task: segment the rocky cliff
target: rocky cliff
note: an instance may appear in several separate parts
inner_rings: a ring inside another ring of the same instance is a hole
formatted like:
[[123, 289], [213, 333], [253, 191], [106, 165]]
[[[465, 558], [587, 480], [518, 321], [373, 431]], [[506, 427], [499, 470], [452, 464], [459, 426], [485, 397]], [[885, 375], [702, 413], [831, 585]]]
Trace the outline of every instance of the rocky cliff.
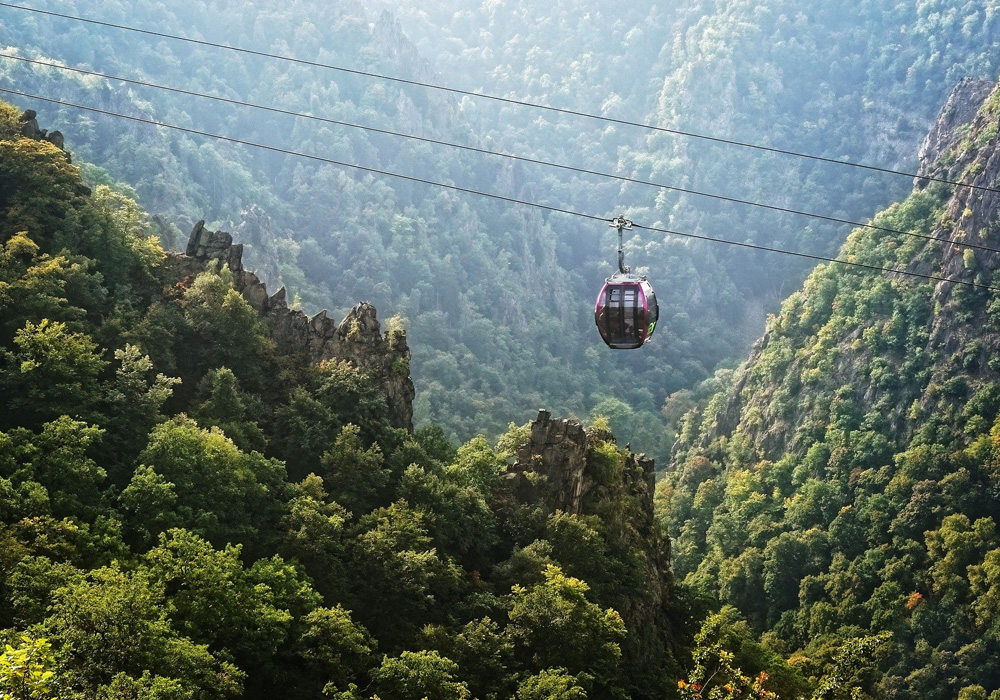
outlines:
[[265, 284], [252, 272], [243, 268], [243, 244], [234, 244], [231, 234], [221, 231], [209, 231], [200, 220], [193, 228], [184, 255], [170, 253], [163, 267], [166, 281], [175, 281], [200, 273], [209, 262], [217, 261], [231, 270], [235, 287], [269, 324], [273, 338], [283, 353], [303, 355], [311, 364], [332, 359], [348, 361], [367, 372], [378, 382], [386, 398], [393, 427], [412, 430], [412, 402], [416, 393], [409, 372], [410, 353], [403, 329], [392, 329], [382, 334], [375, 307], [366, 302], [358, 303], [339, 324], [322, 311], [311, 317], [296, 309], [288, 308], [284, 286], [269, 296]]
[[[995, 284], [1000, 258], [993, 250], [1000, 249], [1000, 149], [997, 145], [1000, 94], [995, 83], [965, 79], [953, 90], [919, 152], [920, 169], [912, 197], [877, 216], [874, 222], [891, 229], [918, 232], [924, 239], [860, 228], [850, 235], [839, 257], [881, 267], [958, 280], [980, 287], [944, 282], [926, 282], [910, 276], [851, 272], [839, 266], [821, 266], [783, 306], [781, 314], [770, 319], [766, 333], [755, 345], [747, 362], [736, 373], [733, 389], [699, 415], [696, 444], [703, 448], [719, 437], [741, 433], [766, 459], [776, 459], [786, 452], [801, 453], [822, 436], [832, 414], [847, 401], [861, 416], [875, 409], [883, 419], [880, 432], [904, 442], [927, 413], [943, 401], [971, 398], [983, 387], [1000, 380], [990, 361], [1000, 349], [1000, 330], [985, 287]], [[930, 181], [930, 177], [968, 183], [962, 188]], [[692, 445], [681, 442], [675, 454]]]

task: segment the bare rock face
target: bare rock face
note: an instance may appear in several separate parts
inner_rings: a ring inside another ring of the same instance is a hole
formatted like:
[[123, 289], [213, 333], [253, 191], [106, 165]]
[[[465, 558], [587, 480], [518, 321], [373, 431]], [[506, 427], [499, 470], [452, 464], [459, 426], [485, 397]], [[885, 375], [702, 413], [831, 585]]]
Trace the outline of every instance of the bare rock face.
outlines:
[[213, 232], [205, 228], [204, 221], [199, 221], [195, 226], [190, 236], [186, 251], [186, 255], [202, 262], [218, 260], [229, 267], [232, 272], [236, 273], [242, 271], [242, 258], [243, 248], [241, 244], [233, 245], [233, 240], [231, 235], [223, 231]]
[[[932, 174], [931, 170], [937, 167], [941, 158], [949, 148], [953, 147], [960, 136], [960, 128], [970, 123], [986, 99], [997, 85], [991, 81], [969, 78], [964, 78], [952, 89], [933, 126], [926, 137], [918, 153], [920, 175]], [[916, 182], [918, 186], [926, 184], [926, 180], [918, 178]]]
[[[36, 140], [46, 141], [52, 144], [60, 150], [64, 150], [64, 138], [61, 132], [57, 131], [48, 132], [44, 129], [40, 129], [37, 119], [37, 113], [33, 110], [26, 110], [21, 117], [21, 132], [24, 137]], [[70, 159], [68, 152], [65, 158]]]
[[192, 231], [184, 256], [172, 255], [168, 260], [169, 276], [179, 279], [195, 275], [204, 270], [207, 263], [216, 261], [227, 266], [233, 274], [234, 286], [267, 321], [279, 350], [285, 353], [304, 355], [312, 364], [334, 359], [349, 362], [370, 374], [383, 390], [389, 409], [391, 423], [395, 427], [412, 430], [412, 402], [416, 393], [409, 372], [410, 355], [404, 331], [381, 333], [375, 307], [365, 301], [355, 306], [339, 324], [322, 311], [310, 318], [298, 310], [288, 308], [284, 286], [272, 295], [268, 295], [266, 287], [254, 273], [244, 270], [242, 261], [243, 245], [232, 243], [232, 236], [225, 232], [208, 230], [200, 220]]
[[[667, 577], [669, 563], [669, 539], [659, 533], [654, 517], [653, 496], [655, 485], [654, 461], [641, 454], [615, 450], [614, 463], [609, 464], [607, 453], [597, 454], [597, 447], [614, 443], [614, 437], [606, 431], [595, 429], [584, 429], [577, 420], [553, 419], [548, 411], [542, 409], [531, 424], [529, 440], [519, 448], [516, 461], [504, 475], [497, 501], [512, 507], [521, 504], [538, 504], [548, 512], [561, 511], [576, 515], [606, 514], [607, 503], [627, 501], [637, 506], [618, 515], [622, 522], [616, 524], [644, 542], [651, 549], [649, 563], [656, 572], [654, 578]], [[667, 586], [667, 578], [663, 578], [662, 584]]]
[[[548, 499], [550, 507], [574, 514], [580, 514], [583, 497], [593, 485], [594, 480], [587, 471], [588, 436], [580, 423], [564, 419], [552, 421], [549, 412], [542, 410], [531, 426], [531, 439], [519, 451], [517, 463], [510, 475], [523, 476], [526, 468], [545, 476], [550, 495]], [[520, 485], [520, 490], [535, 489], [531, 482], [524, 480]]]
[[[944, 221], [949, 222], [937, 235], [950, 238], [951, 242], [941, 244], [941, 269], [943, 276], [983, 284], [990, 284], [1000, 264], [996, 255], [987, 251], [1000, 247], [1000, 195], [995, 186], [1000, 179], [1000, 139], [997, 135], [997, 127], [1000, 122], [1000, 84], [986, 83], [981, 88], [992, 87], [984, 96], [976, 95], [976, 110], [957, 123], [947, 150], [934, 166], [951, 178], [967, 183], [973, 187], [956, 188], [945, 209]], [[959, 286], [940, 282], [935, 288], [932, 301], [941, 312], [934, 315], [926, 350], [946, 359], [962, 356], [977, 342], [982, 350], [963, 358], [963, 367], [970, 395], [985, 384], [998, 381], [1000, 373], [991, 366], [990, 360], [1000, 347], [1000, 336], [991, 328], [989, 308], [986, 303], [971, 306], [964, 303]], [[939, 385], [957, 374], [957, 369], [948, 363], [938, 363], [930, 385]], [[937, 399], [927, 391], [921, 398], [921, 408], [929, 411]], [[965, 242], [984, 246], [987, 250], [966, 247]]]

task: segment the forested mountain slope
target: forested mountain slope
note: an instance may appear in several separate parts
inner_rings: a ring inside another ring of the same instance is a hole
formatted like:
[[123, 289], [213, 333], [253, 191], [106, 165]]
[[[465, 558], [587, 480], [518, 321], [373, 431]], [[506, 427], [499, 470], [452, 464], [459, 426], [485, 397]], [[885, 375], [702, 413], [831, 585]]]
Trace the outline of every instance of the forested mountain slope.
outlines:
[[[197, 218], [230, 232], [247, 247], [247, 261], [272, 288], [282, 281], [306, 310], [346, 314], [348, 300], [368, 299], [386, 314], [406, 317], [417, 385], [416, 419], [440, 421], [453, 435], [496, 434], [540, 405], [580, 415], [604, 414], [639, 447], [664, 455], [669, 442], [659, 413], [666, 397], [708, 376], [719, 362], [745, 352], [769, 310], [807, 274], [805, 268], [782, 256], [753, 255], [647, 232], [628, 240], [629, 264], [649, 270], [661, 300], [661, 333], [642, 353], [610, 353], [597, 344], [589, 312], [596, 290], [612, 265], [611, 231], [596, 223], [335, 168], [311, 161], [67, 109], [53, 118], [80, 157], [132, 186], [170, 244], [179, 247]], [[599, 3], [425, 3], [221, 2], [172, 5], [150, 1], [92, 4], [38, 1], [36, 7], [364, 70], [510, 96], [610, 116], [892, 166], [905, 166], [948, 86], [961, 74], [997, 77], [997, 1], [975, 2], [626, 2], [609, 11]], [[901, 195], [906, 184], [849, 170], [732, 150], [645, 131], [236, 54], [3, 8], [0, 12], [0, 41], [20, 55], [331, 118], [858, 220]], [[242, 108], [5, 59], [0, 64], [3, 86], [308, 153], [603, 216], [624, 212], [640, 223], [820, 252], [837, 250], [846, 228], [631, 184], [471, 154], [368, 132]]]
[[883, 675], [868, 690], [878, 698], [984, 698], [1000, 694], [1000, 676], [994, 660], [1000, 650], [1000, 541], [996, 532], [1000, 457], [1000, 316], [1000, 280], [1000, 141], [1000, 90], [993, 84], [964, 80], [952, 95], [921, 151], [921, 173], [965, 181], [979, 188], [947, 188], [918, 180], [911, 196], [876, 216], [877, 224], [934, 237], [929, 240], [857, 229], [839, 253], [846, 260], [962, 280], [979, 286], [937, 282], [834, 265], [820, 266], [784, 304], [742, 368], [721, 377], [727, 387], [683, 418], [680, 439], [659, 495], [659, 511], [673, 536], [675, 573], [688, 584], [738, 608], [756, 630], [809, 674], [839, 640], [861, 634], [892, 633]]
[[512, 430], [494, 447], [480, 437], [455, 449], [438, 426], [409, 430], [410, 399], [405, 333], [392, 323], [382, 334], [373, 307], [358, 305], [340, 324], [288, 308], [280, 292], [271, 293], [242, 265], [241, 248], [224, 235], [196, 226], [186, 255], [164, 252], [150, 233], [156, 228], [136, 202], [107, 186], [89, 187], [63, 151], [42, 136], [32, 116], [0, 102], [0, 647], [0, 694], [24, 700], [219, 700], [239, 697], [356, 700], [616, 698], [659, 698], [677, 686], [679, 651], [690, 635], [669, 572], [669, 546], [652, 514], [653, 464], [617, 447], [607, 429], [554, 420], [543, 412], [532, 425]]
[[[72, 110], [51, 113], [78, 156], [130, 184], [174, 248], [179, 248], [197, 219], [231, 232], [246, 248], [247, 263], [274, 289], [286, 283], [290, 300], [312, 313], [324, 307], [337, 319], [349, 309], [344, 300], [362, 299], [406, 320], [422, 390], [416, 408], [419, 423], [437, 418], [457, 434], [501, 433], [514, 417], [521, 423], [541, 403], [586, 414], [591, 400], [585, 379], [569, 370], [576, 362], [557, 362], [567, 343], [582, 353], [589, 330], [585, 306], [576, 306], [572, 281], [555, 259], [556, 242], [541, 214], [410, 182], [377, 177], [319, 162]], [[4, 9], [1, 40], [29, 58], [53, 59], [109, 73], [425, 137], [477, 144], [474, 125], [459, 118], [457, 102], [448, 96], [354, 76], [103, 29]], [[16, 61], [4, 62], [6, 84], [21, 90], [359, 165], [506, 195], [522, 194], [503, 164], [424, 143], [71, 74]], [[426, 65], [390, 18], [369, 18], [361, 5], [338, 3], [216, 3], [169, 8], [157, 2], [139, 2], [126, 7], [102, 5], [103, 19], [253, 47], [275, 53], [417, 79], [432, 77]], [[69, 4], [58, 9], [87, 16], [94, 7]], [[605, 364], [624, 381], [609, 359], [595, 358], [593, 373]], [[502, 389], [520, 385], [517, 395]]]

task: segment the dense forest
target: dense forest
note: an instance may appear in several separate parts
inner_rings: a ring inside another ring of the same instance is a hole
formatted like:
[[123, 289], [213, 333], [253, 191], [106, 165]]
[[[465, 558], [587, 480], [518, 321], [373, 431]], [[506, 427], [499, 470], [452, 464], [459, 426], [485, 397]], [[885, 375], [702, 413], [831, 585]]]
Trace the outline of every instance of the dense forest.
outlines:
[[[341, 355], [311, 363], [308, 347], [292, 348], [237, 288], [248, 283], [231, 246], [214, 259], [165, 253], [151, 234], [155, 225], [134, 201], [109, 186], [88, 187], [65, 153], [43, 137], [32, 114], [1, 105], [0, 121], [0, 613], [0, 694], [15, 700], [285, 698], [371, 699], [659, 697], [680, 674], [677, 655], [690, 635], [669, 575], [668, 545], [652, 516], [652, 464], [618, 448], [605, 424], [588, 429], [544, 416], [489, 443], [481, 436], [456, 448], [437, 425], [413, 432], [381, 373], [409, 383], [405, 332], [392, 324], [381, 334], [370, 306], [356, 308], [336, 330]], [[395, 360], [382, 364], [366, 361], [380, 353]], [[283, 320], [305, 317], [283, 307]], [[562, 482], [572, 476], [570, 499]]]
[[[667, 539], [653, 508], [653, 463], [619, 447], [603, 419], [588, 428], [541, 411], [531, 424], [513, 428], [492, 445], [480, 436], [456, 448], [439, 426], [409, 427], [409, 394], [385, 387], [409, 382], [405, 331], [390, 323], [382, 335], [371, 306], [358, 305], [332, 333], [334, 352], [315, 364], [308, 341], [297, 347], [288, 332], [304, 314], [251, 291], [264, 286], [241, 266], [242, 248], [215, 234], [193, 237], [186, 256], [165, 252], [151, 234], [155, 225], [135, 201], [105, 184], [92, 188], [31, 114], [0, 103], [0, 388], [0, 644], [0, 691], [10, 700], [308, 698], [405, 700], [642, 698], [701, 697], [706, 675], [760, 699], [774, 696], [763, 681], [789, 694], [846, 692], [870, 663], [856, 653], [878, 642], [876, 637], [844, 638], [838, 655], [806, 675], [756, 639], [745, 623], [674, 583]], [[732, 665], [734, 646], [761, 667], [753, 678]]]
[[[718, 364], [746, 354], [766, 316], [808, 273], [808, 263], [642, 231], [626, 240], [628, 263], [651, 274], [661, 301], [661, 335], [647, 352], [617, 355], [594, 345], [591, 302], [613, 263], [613, 232], [596, 222], [456, 193], [69, 108], [45, 107], [82, 161], [99, 165], [84, 174], [95, 182], [105, 173], [132, 186], [141, 205], [152, 214], [166, 246], [178, 248], [197, 219], [232, 232], [247, 248], [248, 263], [273, 287], [283, 282], [307, 312], [325, 308], [339, 318], [360, 298], [404, 319], [413, 351], [417, 423], [438, 422], [453, 439], [500, 435], [511, 422], [521, 423], [540, 405], [584, 418], [605, 415], [615, 430], [665, 463], [675, 426], [662, 410], [667, 397], [711, 377]], [[91, 7], [70, 1], [33, 3], [39, 8], [355, 69], [517, 98], [632, 121], [761, 143], [842, 159], [911, 168], [918, 144], [952, 84], [965, 75], [993, 79], [1000, 70], [997, 1], [967, 3], [630, 2], [617, 4], [613, 14], [598, 3], [409, 3], [215, 2], [175, 6], [142, 0]], [[0, 41], [11, 48], [4, 53], [332, 119], [733, 197], [860, 221], [906, 193], [908, 181], [831, 165], [745, 151], [609, 123], [530, 109], [4, 8], [0, 12]], [[842, 225], [505, 159], [60, 70], [11, 59], [0, 59], [0, 84], [17, 90], [600, 216], [628, 213], [637, 223], [824, 254], [836, 252], [850, 230]], [[39, 109], [37, 102], [10, 96], [23, 108]]]
[[[0, 115], [0, 699], [332, 698], [336, 700], [829, 699], [1000, 699], [1000, 541], [995, 520], [1000, 487], [999, 142], [1000, 3], [987, 2], [626, 2], [611, 15], [600, 3], [315, 2], [108, 3], [39, 0], [37, 8], [469, 90], [458, 94], [5, 7], [0, 10], [0, 87], [142, 118], [145, 123], [8, 93]], [[592, 298], [613, 263], [613, 229], [555, 209], [603, 217], [624, 212], [642, 225], [837, 257], [870, 269], [810, 262], [637, 228], [626, 242], [626, 260], [653, 279], [662, 307], [655, 343], [630, 354], [603, 348], [592, 325]], [[916, 173], [913, 179], [488, 100], [475, 92]], [[373, 127], [663, 184], [660, 188], [390, 136]], [[316, 156], [540, 204], [547, 210], [319, 162]], [[877, 231], [697, 195], [702, 191], [877, 225]], [[185, 89], [200, 96], [141, 86], [130, 79]], [[974, 184], [950, 188], [929, 176]]]
[[841, 253], [850, 260], [958, 279], [965, 285], [872, 273], [834, 265], [821, 266], [785, 302], [745, 365], [716, 378], [723, 388], [681, 419], [681, 430], [669, 476], [660, 483], [658, 510], [672, 535], [674, 572], [687, 585], [738, 611], [751, 629], [805, 670], [827, 657], [845, 636], [884, 636], [882, 673], [869, 679], [875, 698], [1000, 698], [998, 587], [997, 499], [1000, 494], [1000, 365], [998, 361], [1000, 290], [995, 251], [1000, 243], [1000, 142], [1000, 90], [992, 83], [965, 81], [952, 97], [924, 148], [924, 173], [960, 180], [985, 189], [922, 187], [875, 219], [900, 230], [925, 233], [938, 241], [855, 230]]

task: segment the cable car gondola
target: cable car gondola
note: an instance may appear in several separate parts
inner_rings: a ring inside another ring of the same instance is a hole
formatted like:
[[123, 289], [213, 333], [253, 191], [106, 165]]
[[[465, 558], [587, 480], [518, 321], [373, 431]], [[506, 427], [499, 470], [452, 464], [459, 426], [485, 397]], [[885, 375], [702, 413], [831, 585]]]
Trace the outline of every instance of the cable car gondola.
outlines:
[[612, 349], [634, 349], [640, 347], [652, 337], [658, 318], [658, 306], [652, 286], [645, 276], [630, 274], [630, 268], [624, 266], [622, 244], [622, 229], [632, 227], [632, 221], [617, 216], [610, 224], [618, 230], [619, 241], [618, 254], [618, 271], [607, 279], [597, 298], [595, 310], [595, 321], [604, 342]]

